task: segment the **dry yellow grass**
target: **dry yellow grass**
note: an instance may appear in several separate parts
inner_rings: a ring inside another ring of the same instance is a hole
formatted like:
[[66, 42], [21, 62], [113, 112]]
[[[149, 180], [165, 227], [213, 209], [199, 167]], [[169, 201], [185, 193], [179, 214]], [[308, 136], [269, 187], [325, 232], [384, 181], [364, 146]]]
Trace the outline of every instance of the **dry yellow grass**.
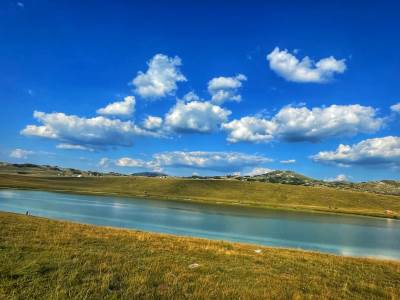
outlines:
[[[400, 299], [400, 262], [345, 257], [301, 251], [270, 248], [213, 241], [76, 224], [8, 213], [0, 213], [0, 299], [7, 299], [264, 299]], [[197, 263], [199, 267], [191, 269], [189, 265]], [[257, 248], [263, 251], [259, 254], [254, 252]]]

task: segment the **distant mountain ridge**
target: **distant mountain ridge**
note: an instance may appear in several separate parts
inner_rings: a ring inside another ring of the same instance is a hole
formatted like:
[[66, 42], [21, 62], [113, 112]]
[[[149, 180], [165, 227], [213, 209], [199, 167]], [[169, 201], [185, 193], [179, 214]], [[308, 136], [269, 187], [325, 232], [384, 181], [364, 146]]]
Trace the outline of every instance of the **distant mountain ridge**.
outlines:
[[11, 163], [4, 162], [0, 162], [0, 174], [16, 174], [25, 175], [48, 176], [70, 176], [74, 177], [103, 176], [134, 176], [157, 177], [165, 177], [169, 175], [159, 172], [140, 172], [129, 175], [116, 172], [109, 172], [87, 171], [71, 168], [63, 168], [58, 166], [42, 165], [38, 165], [30, 163], [15, 164]]
[[392, 180], [373, 181], [356, 183], [348, 181], [327, 181], [314, 179], [295, 172], [286, 170], [284, 171], [280, 170], [276, 170], [264, 174], [252, 176], [236, 176], [235, 178], [239, 180], [252, 181], [286, 184], [309, 186], [323, 186], [340, 189], [345, 189], [363, 191], [383, 194], [400, 195], [400, 181]]
[[[373, 181], [356, 183], [347, 181], [325, 181], [316, 179], [288, 170], [276, 170], [262, 174], [250, 176], [231, 175], [223, 176], [201, 176], [195, 175], [188, 178], [200, 180], [210, 179], [221, 180], [237, 180], [255, 182], [309, 186], [322, 186], [339, 189], [353, 190], [371, 192], [381, 194], [396, 195], [400, 195], [400, 181], [392, 180]], [[128, 175], [115, 172], [110, 172], [84, 171], [72, 168], [64, 168], [56, 166], [44, 165], [38, 165], [29, 163], [17, 164], [0, 162], [0, 174], [14, 174], [36, 176], [54, 176], [77, 177], [110, 176], [133, 176], [156, 177], [168, 177], [169, 175], [159, 172], [138, 172]]]

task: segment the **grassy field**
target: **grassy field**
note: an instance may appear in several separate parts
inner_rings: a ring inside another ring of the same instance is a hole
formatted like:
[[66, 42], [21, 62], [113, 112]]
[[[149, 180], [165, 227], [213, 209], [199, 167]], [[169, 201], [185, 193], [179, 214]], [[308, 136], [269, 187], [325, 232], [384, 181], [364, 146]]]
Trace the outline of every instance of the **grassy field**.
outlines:
[[[260, 299], [264, 298], [281, 299], [400, 299], [400, 262], [345, 257], [307, 252], [187, 238], [55, 221], [34, 217], [0, 212], [0, 299], [186, 299]], [[262, 253], [256, 253], [255, 249], [260, 249]], [[199, 264], [192, 269], [191, 264]]]
[[[343, 213], [396, 218], [400, 218], [400, 196], [380, 195], [372, 193], [341, 190], [324, 187], [312, 187], [265, 183], [253, 182], [245, 182], [234, 180], [203, 180], [172, 178], [120, 177], [46, 177], [0, 174], [0, 187], [24, 188], [89, 194], [123, 196], [149, 197], [153, 198], [203, 202], [227, 205], [240, 205], [263, 208], [298, 209], [303, 210], [336, 213]], [[387, 214], [387, 210], [391, 211], [391, 214]]]

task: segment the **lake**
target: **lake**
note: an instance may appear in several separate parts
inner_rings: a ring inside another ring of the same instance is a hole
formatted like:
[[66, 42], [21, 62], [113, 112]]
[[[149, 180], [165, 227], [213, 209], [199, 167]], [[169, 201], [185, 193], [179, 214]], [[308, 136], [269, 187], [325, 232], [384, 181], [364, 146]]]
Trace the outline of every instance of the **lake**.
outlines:
[[325, 214], [272, 210], [261, 210], [239, 207], [213, 205], [157, 200], [102, 196], [95, 196], [68, 194], [39, 191], [17, 190], [0, 190], [0, 210], [9, 212], [22, 213], [29, 211], [32, 215], [61, 220], [65, 220], [83, 223], [107, 226], [119, 227], [178, 235], [256, 244], [276, 247], [295, 248], [345, 255], [400, 259], [400, 220], [344, 215]]

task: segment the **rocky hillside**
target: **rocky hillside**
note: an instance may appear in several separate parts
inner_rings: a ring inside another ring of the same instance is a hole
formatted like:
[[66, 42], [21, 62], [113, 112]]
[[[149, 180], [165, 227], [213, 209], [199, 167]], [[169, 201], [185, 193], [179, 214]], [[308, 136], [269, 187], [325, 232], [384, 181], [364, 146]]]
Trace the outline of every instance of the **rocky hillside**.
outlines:
[[298, 185], [310, 185], [314, 184], [319, 181], [314, 179], [292, 171], [285, 171], [278, 170], [270, 172], [264, 174], [252, 176], [243, 176], [238, 178], [238, 179], [250, 181], [268, 182], [273, 183], [289, 184]]
[[395, 195], [400, 195], [400, 181], [390, 180], [363, 182], [357, 183], [346, 181], [325, 181], [314, 179], [292, 171], [285, 171], [277, 170], [260, 175], [252, 176], [239, 176], [234, 178], [245, 181], [254, 181], [294, 185], [315, 186], [324, 186], [332, 188], [370, 192], [382, 194]]
[[56, 166], [44, 165], [38, 165], [29, 163], [19, 164], [15, 164], [3, 162], [0, 162], [0, 174], [14, 174], [36, 176], [55, 176], [78, 177], [103, 176], [133, 176], [156, 177], [165, 177], [169, 175], [163, 173], [157, 172], [144, 172], [134, 173], [130, 175], [123, 174], [115, 172], [106, 172], [108, 173], [93, 171], [85, 171], [77, 169], [71, 168], [64, 168]]
[[349, 182], [339, 183], [324, 183], [328, 186], [344, 189], [350, 189], [354, 190], [371, 192], [375, 193], [393, 195], [400, 195], [400, 181], [390, 180], [383, 180], [381, 181], [375, 181], [356, 183]]
[[93, 171], [84, 171], [72, 168], [64, 168], [56, 166], [44, 165], [39, 165], [27, 163], [23, 164], [15, 164], [0, 162], [0, 174], [17, 174], [21, 175], [42, 176], [67, 176], [71, 177], [96, 176], [125, 176], [125, 175], [117, 173], [112, 172], [108, 173], [104, 173]]

